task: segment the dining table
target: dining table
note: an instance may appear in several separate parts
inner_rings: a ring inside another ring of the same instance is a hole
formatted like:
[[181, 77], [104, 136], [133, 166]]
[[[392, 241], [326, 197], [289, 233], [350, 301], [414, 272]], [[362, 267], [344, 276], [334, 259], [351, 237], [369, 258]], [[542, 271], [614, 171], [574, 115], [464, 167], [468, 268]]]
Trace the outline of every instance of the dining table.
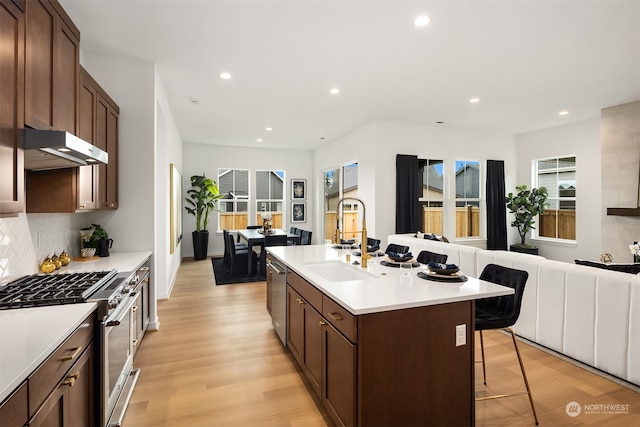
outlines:
[[[256, 228], [254, 229], [241, 229], [233, 231], [238, 234], [241, 238], [247, 242], [247, 246], [250, 252], [254, 246], [260, 246], [264, 251], [265, 235], [261, 228]], [[300, 243], [301, 236], [281, 229], [271, 229], [268, 235], [270, 236], [279, 235], [286, 235], [288, 240], [290, 240], [299, 245]], [[251, 257], [247, 257], [248, 261], [248, 271], [251, 271]]]

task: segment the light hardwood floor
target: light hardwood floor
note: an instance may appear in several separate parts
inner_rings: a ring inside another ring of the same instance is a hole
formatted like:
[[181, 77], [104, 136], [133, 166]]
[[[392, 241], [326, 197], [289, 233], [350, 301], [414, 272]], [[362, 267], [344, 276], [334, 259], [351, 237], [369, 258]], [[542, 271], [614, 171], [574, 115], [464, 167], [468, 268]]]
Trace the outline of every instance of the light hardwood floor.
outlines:
[[[331, 426], [325, 413], [310, 394], [292, 358], [276, 337], [265, 308], [265, 282], [216, 286], [210, 261], [183, 260], [171, 298], [159, 303], [160, 331], [147, 333], [137, 354], [134, 365], [142, 370], [124, 419], [123, 427], [206, 426]], [[594, 426], [640, 426], [640, 394], [524, 343], [519, 344], [524, 360], [541, 426], [589, 425]], [[524, 389], [510, 338], [501, 333], [490, 331], [485, 333], [485, 350], [487, 358], [488, 393], [492, 394]], [[534, 426], [527, 396], [519, 396], [476, 403], [476, 426]], [[575, 418], [567, 416], [565, 407], [571, 401], [579, 402], [583, 412]], [[479, 396], [487, 391], [482, 383], [481, 368], [478, 363], [476, 371], [476, 389]], [[607, 414], [604, 405], [620, 405], [621, 414]], [[585, 405], [591, 405], [592, 413], [584, 413]]]

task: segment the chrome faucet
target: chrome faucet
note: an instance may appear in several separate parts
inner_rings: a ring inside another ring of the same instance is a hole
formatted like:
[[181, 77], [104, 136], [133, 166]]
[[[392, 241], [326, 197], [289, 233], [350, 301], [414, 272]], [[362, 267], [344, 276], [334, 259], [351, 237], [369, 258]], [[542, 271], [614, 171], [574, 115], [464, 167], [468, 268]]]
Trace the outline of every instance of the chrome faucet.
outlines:
[[339, 208], [343, 201], [348, 200], [354, 200], [358, 202], [362, 205], [363, 209], [362, 218], [362, 229], [354, 233], [361, 233], [361, 267], [366, 269], [367, 265], [367, 260], [371, 257], [367, 251], [367, 242], [366, 219], [366, 207], [364, 203], [361, 199], [357, 198], [350, 197], [346, 197], [339, 200], [336, 206], [336, 231], [334, 236], [336, 245], [341, 243], [341, 236], [345, 233], [342, 231], [340, 231], [339, 220], [340, 222], [339, 212]]

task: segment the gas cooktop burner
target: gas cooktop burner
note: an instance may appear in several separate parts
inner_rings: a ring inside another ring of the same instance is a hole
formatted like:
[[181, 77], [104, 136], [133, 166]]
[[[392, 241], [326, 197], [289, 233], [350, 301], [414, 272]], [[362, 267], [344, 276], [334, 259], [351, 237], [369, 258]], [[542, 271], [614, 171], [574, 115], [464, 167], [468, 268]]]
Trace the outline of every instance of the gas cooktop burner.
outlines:
[[47, 275], [33, 275], [23, 277], [0, 287], [0, 309], [8, 309], [78, 303], [86, 302], [88, 298], [117, 275], [117, 270], [107, 271], [80, 273], [70, 273]]

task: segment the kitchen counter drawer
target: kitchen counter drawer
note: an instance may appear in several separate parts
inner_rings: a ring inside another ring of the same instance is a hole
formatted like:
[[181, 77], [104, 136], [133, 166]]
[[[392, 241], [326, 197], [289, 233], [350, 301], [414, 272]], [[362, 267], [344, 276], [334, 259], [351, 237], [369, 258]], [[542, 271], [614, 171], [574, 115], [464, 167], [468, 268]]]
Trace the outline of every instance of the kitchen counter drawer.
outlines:
[[322, 315], [338, 330], [348, 339], [353, 343], [357, 343], [357, 317], [354, 316], [345, 309], [330, 298], [324, 295], [323, 294], [322, 311]]
[[93, 338], [95, 325], [94, 314], [88, 317], [78, 327], [35, 372], [29, 379], [29, 411], [31, 416], [35, 413], [38, 408], [54, 389], [61, 379], [71, 367], [79, 356], [88, 348]]
[[292, 287], [310, 304], [319, 312], [322, 312], [322, 293], [316, 288], [296, 273], [293, 271], [289, 270], [287, 274], [287, 284]]

